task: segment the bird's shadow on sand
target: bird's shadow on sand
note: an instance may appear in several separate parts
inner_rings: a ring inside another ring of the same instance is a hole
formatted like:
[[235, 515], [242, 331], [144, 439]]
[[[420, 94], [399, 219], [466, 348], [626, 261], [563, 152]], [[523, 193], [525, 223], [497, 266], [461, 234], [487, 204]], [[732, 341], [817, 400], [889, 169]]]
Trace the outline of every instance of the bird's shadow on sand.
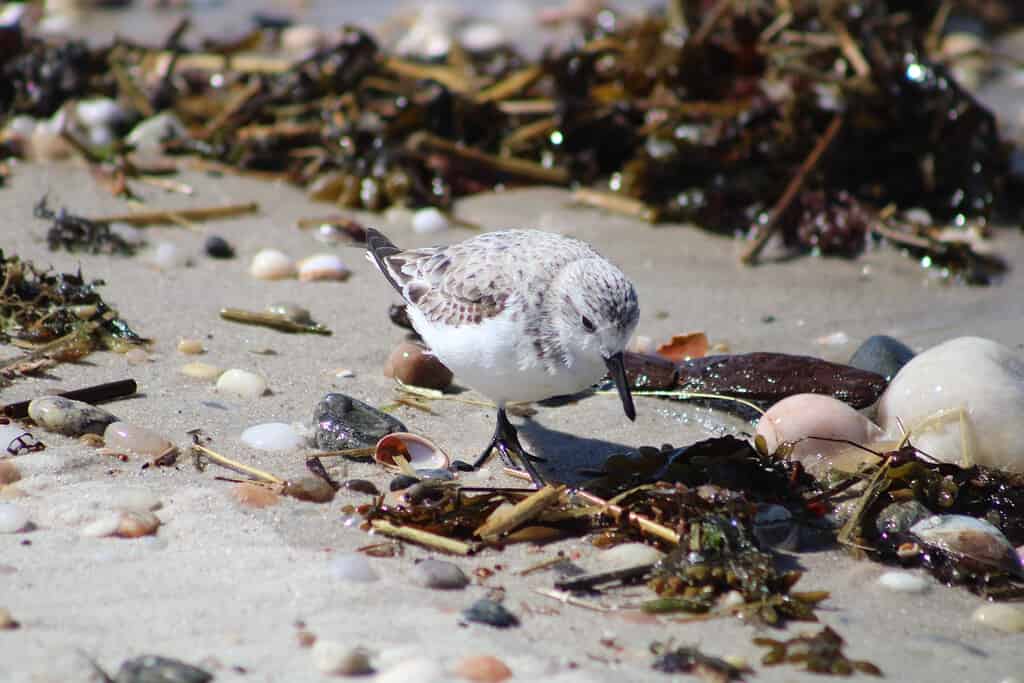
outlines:
[[593, 478], [593, 474], [586, 474], [586, 470], [600, 470], [608, 457], [613, 454], [635, 452], [634, 448], [621, 444], [598, 439], [586, 438], [546, 427], [531, 418], [525, 418], [517, 428], [525, 442], [524, 447], [533, 454], [547, 461], [536, 463], [541, 474], [557, 481], [571, 485]]

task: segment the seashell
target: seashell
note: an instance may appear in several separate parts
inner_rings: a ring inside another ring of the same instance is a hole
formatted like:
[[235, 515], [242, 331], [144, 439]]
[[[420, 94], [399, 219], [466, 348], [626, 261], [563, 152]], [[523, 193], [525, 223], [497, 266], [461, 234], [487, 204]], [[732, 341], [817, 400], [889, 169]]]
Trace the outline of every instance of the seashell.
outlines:
[[240, 369], [234, 368], [226, 371], [217, 380], [216, 387], [219, 392], [245, 399], [255, 399], [265, 394], [267, 390], [266, 380], [258, 374]]
[[991, 340], [975, 337], [962, 337], [945, 342], [916, 355], [895, 376], [878, 402], [878, 422], [892, 438], [900, 438], [902, 425], [910, 432], [913, 445], [940, 461], [960, 464], [964, 456], [973, 464], [1024, 474], [1024, 421], [1018, 418], [1024, 414], [1024, 358], [1011, 349]]
[[509, 667], [498, 658], [488, 655], [466, 657], [457, 663], [454, 668], [455, 673], [461, 678], [476, 683], [500, 683], [512, 677], [513, 673]]
[[27, 512], [21, 507], [12, 503], [0, 503], [0, 534], [12, 533], [16, 533], [30, 529], [31, 521]]
[[317, 281], [321, 280], [344, 281], [350, 276], [351, 272], [337, 255], [326, 253], [320, 253], [301, 260], [298, 264], [298, 277], [300, 281]]
[[1024, 632], [1024, 610], [1009, 604], [998, 603], [984, 605], [976, 609], [971, 615], [971, 620], [979, 624], [985, 625], [997, 630], [1009, 633], [1017, 633]]
[[474, 22], [461, 29], [458, 36], [459, 40], [463, 47], [472, 52], [488, 52], [497, 49], [507, 42], [505, 35], [498, 25], [490, 22]]
[[1020, 559], [1015, 550], [1003, 533], [993, 525], [985, 520], [963, 515], [937, 515], [922, 520], [910, 528], [910, 533], [926, 545], [942, 550], [955, 556], [971, 560], [977, 563], [1019, 576], [1024, 577]]
[[185, 126], [175, 114], [168, 112], [162, 112], [142, 121], [136, 125], [126, 137], [126, 141], [138, 151], [145, 150], [158, 151], [162, 150], [162, 143], [171, 139], [186, 137], [187, 133]]
[[451, 223], [447, 216], [438, 209], [434, 207], [428, 207], [416, 211], [413, 215], [412, 220], [412, 228], [414, 232], [421, 234], [430, 234], [444, 231], [450, 227]]
[[121, 510], [102, 517], [84, 527], [81, 532], [83, 536], [98, 537], [105, 537], [114, 536], [124, 538], [134, 538], [154, 534], [160, 525], [160, 519], [151, 512], [142, 510]]
[[144, 457], [156, 457], [172, 451], [175, 447], [169, 440], [153, 430], [124, 422], [118, 421], [107, 426], [103, 436], [106, 447], [120, 453], [132, 453]]
[[253, 448], [261, 450], [293, 450], [301, 447], [305, 444], [302, 438], [291, 425], [279, 422], [272, 422], [254, 425], [245, 429], [239, 437], [242, 442]]
[[164, 241], [155, 244], [140, 257], [144, 262], [157, 269], [163, 271], [171, 270], [189, 265], [191, 259], [184, 249], [173, 243]]
[[139, 365], [149, 361], [149, 354], [144, 349], [136, 347], [125, 352], [125, 358], [129, 365]]
[[203, 362], [192, 362], [184, 365], [180, 368], [180, 372], [189, 377], [208, 381], [217, 379], [224, 371], [220, 368], [211, 364]]
[[394, 432], [383, 437], [377, 442], [374, 458], [377, 462], [382, 464], [396, 466], [395, 456], [401, 455], [406, 458], [414, 469], [433, 468], [448, 468], [450, 460], [447, 454], [437, 446], [425, 438], [418, 435], [406, 432]]
[[204, 353], [205, 349], [201, 341], [197, 339], [183, 338], [179, 340], [177, 347], [177, 352], [188, 355], [195, 355]]
[[78, 102], [74, 112], [81, 123], [90, 128], [115, 124], [127, 117], [125, 110], [114, 100], [107, 98], [97, 98]]
[[78, 436], [84, 433], [102, 433], [108, 424], [115, 422], [119, 419], [107, 411], [90, 404], [58, 396], [45, 396], [33, 400], [29, 405], [28, 412], [33, 421], [45, 429], [71, 436]]
[[254, 277], [265, 280], [274, 280], [291, 278], [296, 275], [296, 267], [294, 262], [287, 254], [275, 249], [262, 249], [254, 256], [249, 269], [250, 274]]

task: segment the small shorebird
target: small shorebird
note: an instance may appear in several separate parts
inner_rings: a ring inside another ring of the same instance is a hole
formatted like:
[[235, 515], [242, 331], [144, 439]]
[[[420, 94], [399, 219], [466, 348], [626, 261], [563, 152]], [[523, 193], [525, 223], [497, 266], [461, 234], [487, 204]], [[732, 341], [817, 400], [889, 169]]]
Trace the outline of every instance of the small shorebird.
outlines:
[[506, 462], [514, 454], [538, 487], [544, 481], [530, 461], [536, 458], [524, 450], [504, 408], [508, 402], [533, 401], [579, 392], [609, 374], [617, 387], [626, 416], [635, 420], [635, 410], [624, 370], [623, 351], [636, 326], [639, 313], [637, 295], [631, 282], [618, 268], [580, 240], [540, 231], [511, 230], [483, 234], [452, 246], [402, 250], [377, 230], [367, 229], [367, 254], [406, 302], [410, 321], [432, 351], [462, 382], [493, 400], [497, 406], [497, 425], [491, 442], [473, 464], [455, 461], [460, 470], [481, 467], [496, 447]]

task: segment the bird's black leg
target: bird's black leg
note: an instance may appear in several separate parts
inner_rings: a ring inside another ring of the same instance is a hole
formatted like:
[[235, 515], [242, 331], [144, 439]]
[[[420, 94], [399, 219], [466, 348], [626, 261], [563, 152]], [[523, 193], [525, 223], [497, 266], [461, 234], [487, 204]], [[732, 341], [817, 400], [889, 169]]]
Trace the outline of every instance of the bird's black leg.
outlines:
[[532, 460], [538, 459], [525, 451], [519, 440], [517, 431], [508, 419], [505, 409], [502, 407], [498, 409], [496, 429], [491, 441], [481, 454], [472, 464], [461, 461], [452, 462], [453, 468], [465, 471], [476, 470], [486, 462], [496, 448], [506, 466], [520, 468], [516, 466], [512, 459], [513, 455], [520, 460], [522, 470], [526, 471], [536, 486], [541, 487], [546, 482], [533, 465]]

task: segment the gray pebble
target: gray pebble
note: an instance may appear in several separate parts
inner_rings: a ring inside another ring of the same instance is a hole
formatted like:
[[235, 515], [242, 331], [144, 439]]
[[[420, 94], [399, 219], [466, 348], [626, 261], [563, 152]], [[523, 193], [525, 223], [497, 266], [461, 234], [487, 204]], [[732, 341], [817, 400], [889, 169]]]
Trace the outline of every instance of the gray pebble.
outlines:
[[213, 680], [213, 675], [199, 668], [177, 660], [155, 655], [144, 655], [123, 662], [113, 683], [207, 683]]
[[339, 450], [374, 446], [379, 439], [389, 433], [407, 431], [405, 425], [395, 418], [382, 412], [363, 402], [340, 393], [328, 393], [315, 407], [313, 418], [316, 448], [327, 450]]
[[499, 603], [485, 598], [478, 601], [462, 612], [463, 618], [468, 622], [474, 622], [489, 625], [498, 628], [506, 628], [519, 625], [519, 618]]
[[120, 419], [107, 411], [87, 403], [58, 396], [44, 396], [31, 401], [28, 408], [29, 416], [44, 429], [71, 436], [80, 436], [86, 433], [102, 435], [107, 425]]
[[222, 237], [215, 235], [211, 235], [205, 240], [204, 247], [205, 253], [212, 258], [219, 259], [229, 259], [235, 257], [235, 251], [229, 242]]
[[429, 588], [450, 590], [463, 588], [469, 583], [469, 579], [458, 566], [450, 562], [433, 559], [426, 559], [413, 566], [413, 579], [416, 584]]
[[915, 356], [914, 351], [898, 340], [892, 337], [884, 335], [875, 335], [864, 341], [853, 354], [849, 362], [850, 366], [879, 374], [888, 380], [893, 378], [907, 362]]

